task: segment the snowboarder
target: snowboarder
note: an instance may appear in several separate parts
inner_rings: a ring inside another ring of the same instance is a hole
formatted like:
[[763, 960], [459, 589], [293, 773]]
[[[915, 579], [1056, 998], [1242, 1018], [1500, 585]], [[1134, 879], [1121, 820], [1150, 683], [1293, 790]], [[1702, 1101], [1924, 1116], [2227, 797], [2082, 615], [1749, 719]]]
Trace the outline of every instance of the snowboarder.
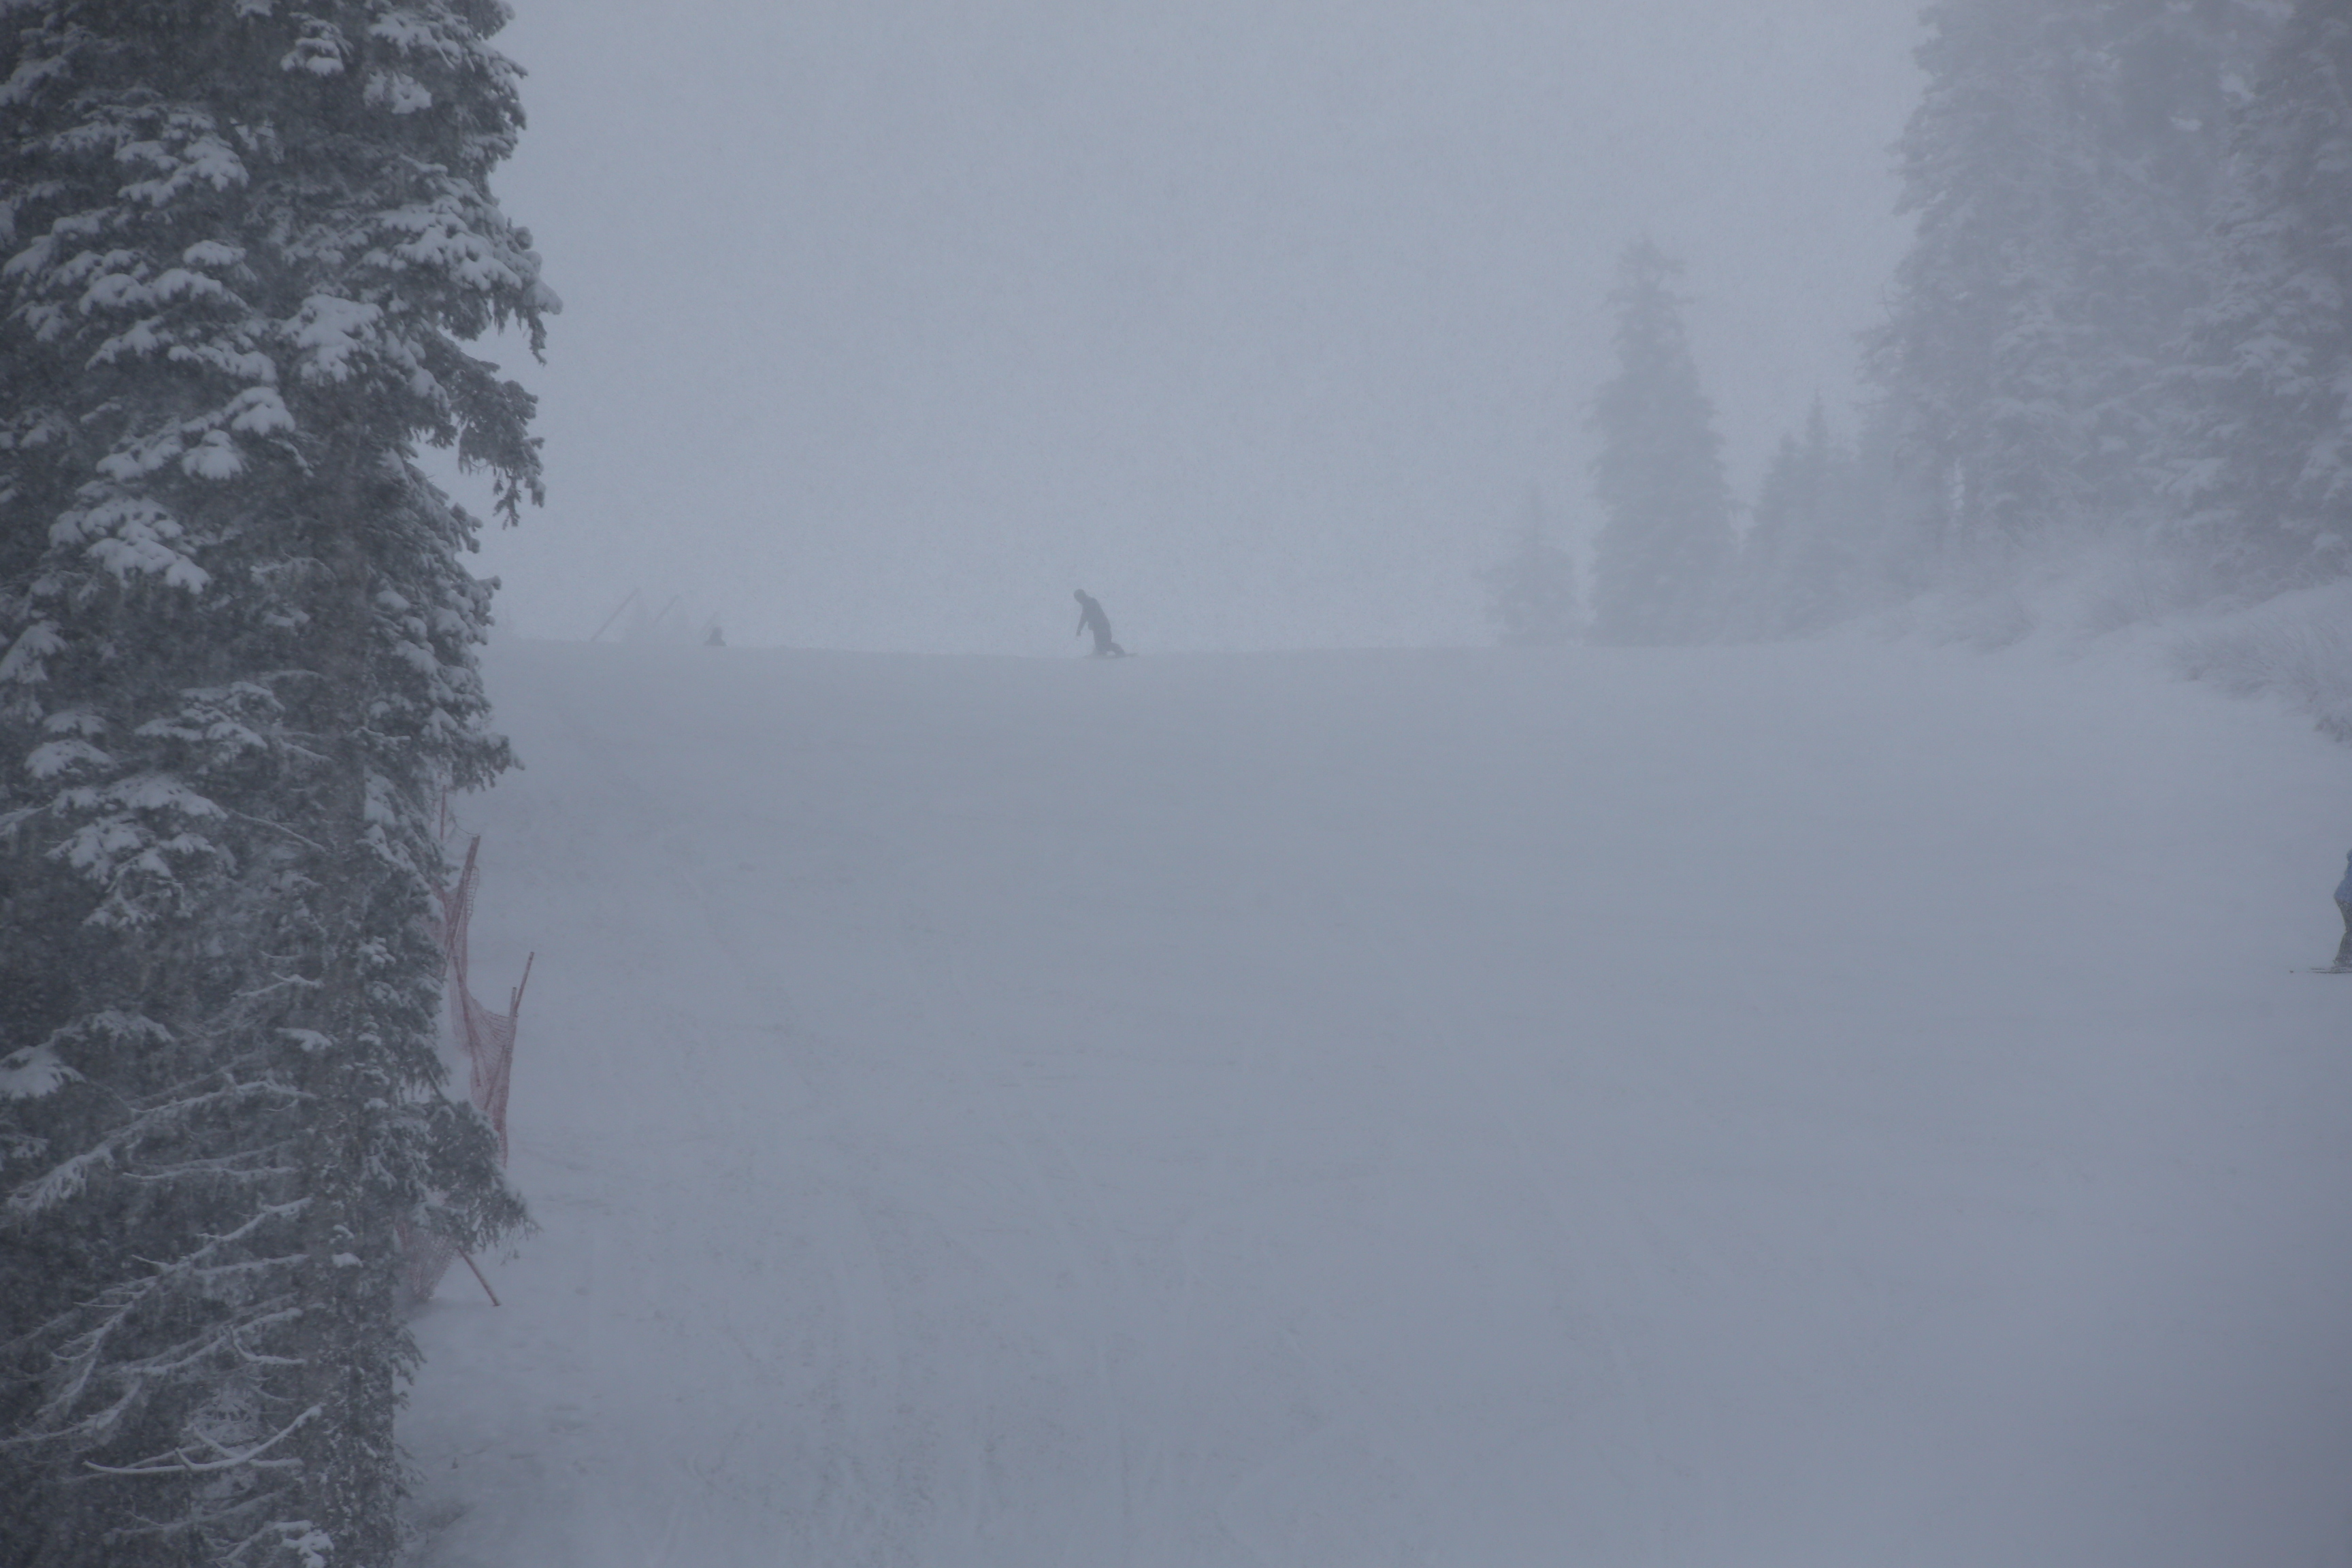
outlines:
[[1073, 592], [1080, 608], [1080, 619], [1074, 634], [1091, 631], [1094, 640], [1094, 657], [1126, 657], [1127, 651], [1114, 640], [1110, 625], [1100, 603], [1081, 588]]
[[2335, 898], [2347, 927], [2330, 972], [2340, 973], [2352, 973], [2352, 854], [2347, 854], [2347, 873], [2335, 890]]

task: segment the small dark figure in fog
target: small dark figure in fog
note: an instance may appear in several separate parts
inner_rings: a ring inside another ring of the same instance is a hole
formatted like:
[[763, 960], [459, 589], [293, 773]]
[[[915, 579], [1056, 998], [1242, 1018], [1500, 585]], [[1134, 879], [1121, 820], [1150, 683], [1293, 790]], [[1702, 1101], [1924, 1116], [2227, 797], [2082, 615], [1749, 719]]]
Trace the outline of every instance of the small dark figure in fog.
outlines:
[[1114, 640], [1110, 625], [1099, 602], [1084, 590], [1075, 590], [1074, 595], [1080, 607], [1080, 619], [1073, 636], [1082, 632], [1091, 632], [1094, 639], [1093, 654], [1097, 657], [1126, 657], [1126, 650]]
[[2337, 973], [2352, 973], [2352, 854], [2347, 854], [2347, 872], [2336, 889], [2335, 898], [2344, 920], [2346, 930], [2331, 970]]

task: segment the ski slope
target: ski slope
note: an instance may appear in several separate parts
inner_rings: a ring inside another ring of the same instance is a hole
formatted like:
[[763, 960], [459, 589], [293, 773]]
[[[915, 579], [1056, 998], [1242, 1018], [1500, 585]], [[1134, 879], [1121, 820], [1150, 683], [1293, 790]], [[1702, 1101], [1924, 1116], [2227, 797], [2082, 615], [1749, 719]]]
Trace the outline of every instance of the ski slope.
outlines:
[[494, 652], [492, 689], [528, 767], [462, 809], [485, 837], [473, 971], [488, 995], [537, 951], [514, 1076], [512, 1172], [543, 1229], [489, 1271], [500, 1309], [460, 1268], [416, 1321], [427, 1355], [403, 1426], [429, 1568], [894, 1564], [1186, 1568], [2339, 1565], [2352, 1556], [2352, 980], [2314, 975], [2340, 933], [2328, 897], [2352, 838], [2352, 755], [2272, 708], [2165, 679], [2144, 649], [1964, 651], [1864, 638], [1758, 649], [1406, 652], [1027, 660], [521, 644]]

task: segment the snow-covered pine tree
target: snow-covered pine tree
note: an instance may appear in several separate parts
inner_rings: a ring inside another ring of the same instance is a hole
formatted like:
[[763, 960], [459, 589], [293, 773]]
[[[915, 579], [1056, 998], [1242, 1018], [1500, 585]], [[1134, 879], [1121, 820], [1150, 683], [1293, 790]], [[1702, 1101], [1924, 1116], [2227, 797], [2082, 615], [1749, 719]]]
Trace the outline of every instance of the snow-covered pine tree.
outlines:
[[1664, 644], [1698, 642], [1717, 631], [1717, 606], [1737, 543], [1713, 415], [1688, 346], [1674, 280], [1682, 268], [1646, 238], [1628, 247], [1612, 296], [1618, 373], [1600, 389], [1588, 424], [1599, 443], [1591, 471], [1603, 521], [1595, 546], [1593, 604], [1595, 639], [1614, 644]]
[[419, 1213], [459, 1245], [479, 1246], [523, 1223], [483, 1119], [446, 1094], [436, 1045], [441, 957], [429, 922], [444, 866], [434, 823], [442, 790], [479, 786], [508, 763], [475, 671], [490, 590], [461, 567], [477, 529], [415, 467], [420, 439], [494, 472], [507, 514], [540, 488], [530, 396], [458, 345], [509, 321], [531, 334], [554, 307], [529, 244], [486, 188], [521, 126], [514, 68], [486, 42], [508, 17], [499, 0], [4, 0], [0, 7], [0, 1458], [9, 1568], [90, 1563], [385, 1564], [396, 1553], [394, 1415], [415, 1350], [396, 1307], [395, 1221]]
[[2224, 203], [2213, 298], [2193, 321], [2182, 384], [2184, 418], [2173, 443], [2174, 489], [2187, 502], [2185, 531], [2200, 567], [2214, 572], [2232, 593], [2265, 593], [2352, 570], [2352, 6], [2340, 0], [2303, 0], [2290, 19], [2237, 124], [2231, 190]]
[[1899, 269], [1890, 316], [1874, 338], [1872, 359], [1915, 495], [1928, 511], [1916, 529], [1938, 552], [2000, 556], [2031, 541], [2147, 517], [2161, 408], [2158, 372], [2200, 289], [2231, 86], [2273, 26], [2262, 0], [1937, 0], [1925, 13], [1930, 34], [1917, 54], [1929, 84], [1900, 144], [1906, 211], [1917, 216], [1916, 239]]
[[1815, 398], [1802, 437], [1784, 436], [1759, 488], [1750, 525], [1740, 542], [1732, 616], [1736, 634], [1762, 640], [1798, 635], [1827, 625], [1837, 615], [1850, 563], [1844, 559], [1844, 530], [1853, 458], [1832, 437], [1823, 404]]
[[1577, 578], [1573, 558], [1549, 539], [1540, 489], [1531, 486], [1509, 555], [1481, 575], [1489, 595], [1488, 613], [1501, 642], [1507, 646], [1553, 646], [1572, 640], [1579, 633]]
[[1886, 597], [1885, 551], [1892, 539], [1884, 524], [1884, 499], [1869, 458], [1830, 430], [1830, 417], [1816, 396], [1801, 435], [1784, 435], [1760, 485], [1734, 577], [1734, 632], [1741, 637], [1801, 637], [1836, 624]]

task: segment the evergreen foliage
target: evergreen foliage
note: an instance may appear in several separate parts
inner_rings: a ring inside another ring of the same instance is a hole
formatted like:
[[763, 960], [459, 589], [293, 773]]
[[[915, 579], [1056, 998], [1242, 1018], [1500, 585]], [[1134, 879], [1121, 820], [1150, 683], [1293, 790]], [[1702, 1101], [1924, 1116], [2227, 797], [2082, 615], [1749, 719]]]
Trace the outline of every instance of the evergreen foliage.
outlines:
[[1548, 538], [1541, 493], [1531, 488], [1510, 554], [1482, 575], [1489, 595], [1488, 612], [1502, 644], [1515, 646], [1553, 646], [1572, 640], [1580, 632], [1577, 576], [1573, 558]]
[[1644, 239], [1628, 248], [1612, 293], [1618, 373], [1600, 389], [1589, 423], [1600, 445], [1592, 468], [1596, 497], [1604, 513], [1594, 558], [1594, 637], [1606, 644], [1672, 644], [1701, 641], [1717, 630], [1718, 599], [1736, 543], [1713, 409], [1701, 387], [1673, 283], [1682, 268], [1654, 245]]
[[1899, 268], [1891, 314], [1873, 342], [1873, 370], [1886, 395], [1902, 463], [1915, 476], [1925, 543], [1937, 551], [2002, 554], [2032, 540], [2101, 529], [2149, 515], [2163, 406], [2158, 387], [2184, 313], [2202, 298], [2231, 87], [2269, 36], [2271, 19], [2255, 0], [1938, 0], [1924, 12], [1930, 34], [1917, 56], [1930, 80], [1899, 147], [1906, 210], [1917, 217], [1916, 241]]
[[1740, 542], [1733, 618], [1735, 632], [1747, 637], [1767, 639], [1801, 636], [1822, 629], [1859, 608], [1868, 596], [1869, 521], [1861, 504], [1860, 461], [1848, 447], [1832, 437], [1822, 404], [1816, 397], [1801, 437], [1784, 437], [1759, 486], [1749, 527]]
[[2184, 404], [2174, 447], [2173, 489], [2187, 503], [2181, 529], [2200, 568], [2212, 570], [2232, 592], [2269, 592], [2352, 570], [2352, 8], [2338, 0], [2305, 0], [2295, 9], [2237, 124], [2231, 191], [2224, 206], [2212, 300], [2193, 320], [2187, 366], [2176, 379]]
[[500, 213], [485, 183], [521, 127], [514, 68], [487, 44], [508, 16], [501, 0], [0, 0], [0, 1464], [7, 1568], [91, 1563], [384, 1564], [396, 1554], [394, 1415], [414, 1348], [397, 1312], [395, 1221], [418, 1214], [459, 1244], [478, 1247], [524, 1223], [483, 1119], [446, 1094], [436, 1047], [441, 957], [429, 921], [445, 868], [434, 826], [442, 791], [480, 786], [509, 764], [475, 670], [490, 592], [459, 563], [477, 530], [416, 468], [420, 439], [493, 471], [507, 514], [540, 488], [530, 397], [458, 344], [509, 322], [530, 333], [554, 307], [526, 236]]

